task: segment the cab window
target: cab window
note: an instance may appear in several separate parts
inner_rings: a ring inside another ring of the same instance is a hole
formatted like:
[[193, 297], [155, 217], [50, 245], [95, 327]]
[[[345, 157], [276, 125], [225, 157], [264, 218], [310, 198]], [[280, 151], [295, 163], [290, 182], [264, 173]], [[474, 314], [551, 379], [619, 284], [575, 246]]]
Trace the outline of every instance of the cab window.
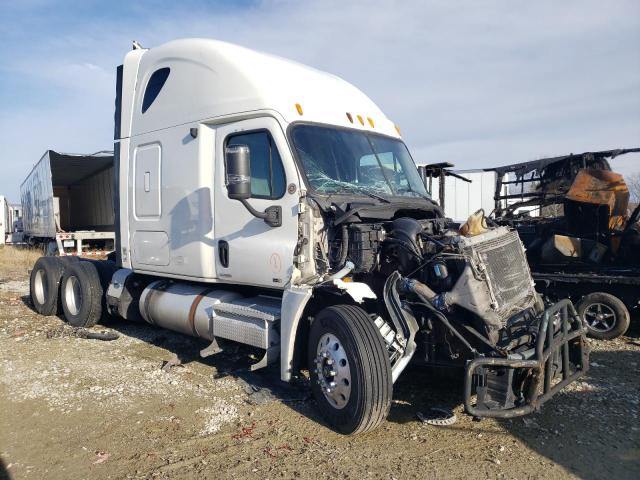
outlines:
[[282, 197], [285, 192], [285, 175], [280, 155], [270, 134], [266, 131], [257, 131], [229, 136], [227, 142], [227, 146], [238, 145], [248, 145], [250, 153], [251, 181], [251, 192], [253, 198], [277, 199]]

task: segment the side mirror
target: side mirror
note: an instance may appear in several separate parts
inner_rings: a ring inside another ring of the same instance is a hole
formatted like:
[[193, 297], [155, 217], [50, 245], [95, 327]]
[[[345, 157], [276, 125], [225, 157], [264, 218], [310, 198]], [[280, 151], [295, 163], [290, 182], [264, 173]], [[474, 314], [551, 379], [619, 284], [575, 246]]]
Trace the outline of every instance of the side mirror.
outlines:
[[250, 159], [250, 151], [248, 145], [234, 145], [232, 146], [227, 146], [225, 150], [226, 176], [226, 181], [228, 192], [229, 199], [246, 200], [251, 197], [251, 182]]
[[259, 212], [252, 207], [247, 200], [251, 197], [250, 149], [247, 145], [232, 145], [225, 148], [226, 181], [228, 192], [228, 197], [231, 199], [239, 200], [250, 213], [255, 217], [263, 219], [265, 223], [272, 227], [279, 227], [282, 223], [282, 208], [279, 206], [270, 206], [263, 212]]

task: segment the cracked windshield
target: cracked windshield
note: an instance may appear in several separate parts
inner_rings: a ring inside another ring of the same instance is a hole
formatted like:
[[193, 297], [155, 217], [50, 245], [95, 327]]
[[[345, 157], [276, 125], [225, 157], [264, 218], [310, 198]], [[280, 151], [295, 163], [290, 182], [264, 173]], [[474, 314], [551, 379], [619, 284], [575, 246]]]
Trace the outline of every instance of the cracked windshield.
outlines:
[[343, 193], [364, 194], [386, 196], [427, 197], [426, 191], [407, 148], [402, 141], [360, 131], [308, 125], [298, 125], [292, 129], [292, 140], [309, 182], [314, 191], [325, 194]]

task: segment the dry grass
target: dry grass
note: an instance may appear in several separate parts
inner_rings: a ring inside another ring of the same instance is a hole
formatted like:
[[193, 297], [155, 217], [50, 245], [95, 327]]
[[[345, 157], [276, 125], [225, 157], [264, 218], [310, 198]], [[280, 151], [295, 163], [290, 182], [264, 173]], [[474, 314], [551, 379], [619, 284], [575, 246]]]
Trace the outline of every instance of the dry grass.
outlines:
[[22, 247], [9, 246], [5, 245], [0, 247], [0, 266], [2, 266], [3, 274], [8, 276], [15, 275], [21, 277], [25, 276], [28, 270], [32, 268], [35, 262], [42, 254], [41, 250]]

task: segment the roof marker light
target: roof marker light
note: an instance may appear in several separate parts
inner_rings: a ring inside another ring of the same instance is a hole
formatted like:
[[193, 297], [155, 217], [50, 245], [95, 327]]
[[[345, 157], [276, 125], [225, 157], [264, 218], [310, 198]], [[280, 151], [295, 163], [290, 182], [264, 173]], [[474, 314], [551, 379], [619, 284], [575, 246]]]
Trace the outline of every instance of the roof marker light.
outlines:
[[347, 117], [351, 124], [352, 122], [353, 124], [353, 119], [352, 115], [348, 112], [346, 114]]
[[371, 127], [371, 128], [375, 128], [374, 125], [374, 123], [371, 117], [367, 117], [368, 122]]
[[303, 111], [301, 105], [298, 103], [295, 104], [296, 109], [299, 114], [300, 115], [302, 116], [303, 115]]
[[357, 117], [359, 121], [361, 124], [362, 125], [364, 126], [364, 121], [362, 116], [361, 115], [357, 115]]
[[396, 125], [394, 126], [399, 136], [400, 135], [401, 137], [401, 132], [400, 128]]

